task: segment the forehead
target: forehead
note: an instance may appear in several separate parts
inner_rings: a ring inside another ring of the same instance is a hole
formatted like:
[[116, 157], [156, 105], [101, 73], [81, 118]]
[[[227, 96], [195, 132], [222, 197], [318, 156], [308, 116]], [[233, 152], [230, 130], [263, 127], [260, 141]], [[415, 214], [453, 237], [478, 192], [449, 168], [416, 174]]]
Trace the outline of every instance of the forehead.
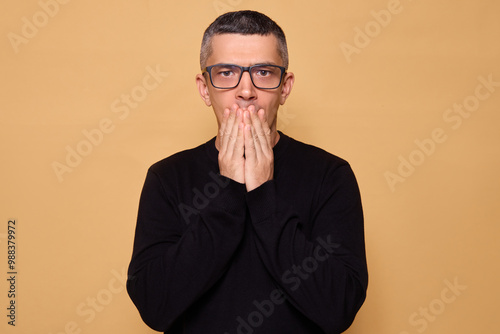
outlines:
[[279, 65], [284, 65], [278, 51], [278, 43], [276, 37], [271, 34], [262, 36], [258, 35], [224, 34], [212, 36], [211, 47], [212, 51], [210, 56], [207, 60], [207, 65], [211, 65], [219, 63], [230, 63], [245, 66], [262, 63], [269, 63]]

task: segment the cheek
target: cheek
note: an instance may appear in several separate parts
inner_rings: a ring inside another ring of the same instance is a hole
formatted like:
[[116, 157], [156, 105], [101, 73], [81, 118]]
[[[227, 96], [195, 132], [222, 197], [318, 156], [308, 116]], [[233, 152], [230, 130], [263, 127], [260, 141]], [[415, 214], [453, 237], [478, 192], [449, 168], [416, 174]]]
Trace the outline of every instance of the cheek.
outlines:
[[274, 117], [271, 115], [274, 115], [275, 116], [280, 105], [280, 100], [278, 96], [274, 95], [273, 96], [269, 96], [269, 97], [261, 107], [265, 109], [268, 114], [268, 117]]
[[212, 105], [214, 109], [217, 113], [222, 113], [225, 108], [229, 108], [234, 102], [234, 97], [233, 97], [226, 92], [216, 91], [212, 90], [210, 93], [210, 97]]

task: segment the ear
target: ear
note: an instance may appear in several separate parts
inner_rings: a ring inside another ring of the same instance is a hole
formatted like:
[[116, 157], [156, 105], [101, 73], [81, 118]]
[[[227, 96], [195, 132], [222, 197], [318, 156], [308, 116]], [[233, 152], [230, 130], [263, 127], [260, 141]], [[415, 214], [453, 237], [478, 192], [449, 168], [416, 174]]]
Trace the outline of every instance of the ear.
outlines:
[[205, 76], [202, 74], [197, 74], [196, 77], [196, 85], [197, 85], [200, 96], [207, 106], [211, 106], [211, 102], [209, 93], [208, 89], [208, 85]]
[[294, 83], [295, 77], [293, 73], [291, 72], [287, 72], [289, 73], [286, 73], [283, 79], [282, 87], [281, 89], [280, 104], [283, 105], [290, 94]]

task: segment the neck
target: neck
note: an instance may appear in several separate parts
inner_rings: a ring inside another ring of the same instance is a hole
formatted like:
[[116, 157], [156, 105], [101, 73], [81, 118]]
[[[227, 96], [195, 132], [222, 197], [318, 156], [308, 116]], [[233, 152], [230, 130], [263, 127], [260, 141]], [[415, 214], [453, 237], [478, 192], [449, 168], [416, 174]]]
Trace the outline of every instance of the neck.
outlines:
[[271, 140], [273, 148], [276, 144], [277, 144], [280, 138], [280, 135], [279, 134], [275, 129], [274, 134], [274, 139], [273, 141], [273, 136], [271, 136]]

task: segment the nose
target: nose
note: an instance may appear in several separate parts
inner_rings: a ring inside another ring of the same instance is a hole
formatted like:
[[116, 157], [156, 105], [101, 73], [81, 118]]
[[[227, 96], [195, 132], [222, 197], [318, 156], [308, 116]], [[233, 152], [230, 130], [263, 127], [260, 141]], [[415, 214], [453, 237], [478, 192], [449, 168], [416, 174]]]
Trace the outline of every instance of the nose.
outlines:
[[237, 94], [236, 98], [239, 100], [251, 101], [256, 99], [257, 98], [256, 93], [256, 88], [253, 84], [251, 80], [250, 74], [248, 71], [244, 71], [242, 75], [239, 85], [235, 88], [237, 89], [236, 94]]

